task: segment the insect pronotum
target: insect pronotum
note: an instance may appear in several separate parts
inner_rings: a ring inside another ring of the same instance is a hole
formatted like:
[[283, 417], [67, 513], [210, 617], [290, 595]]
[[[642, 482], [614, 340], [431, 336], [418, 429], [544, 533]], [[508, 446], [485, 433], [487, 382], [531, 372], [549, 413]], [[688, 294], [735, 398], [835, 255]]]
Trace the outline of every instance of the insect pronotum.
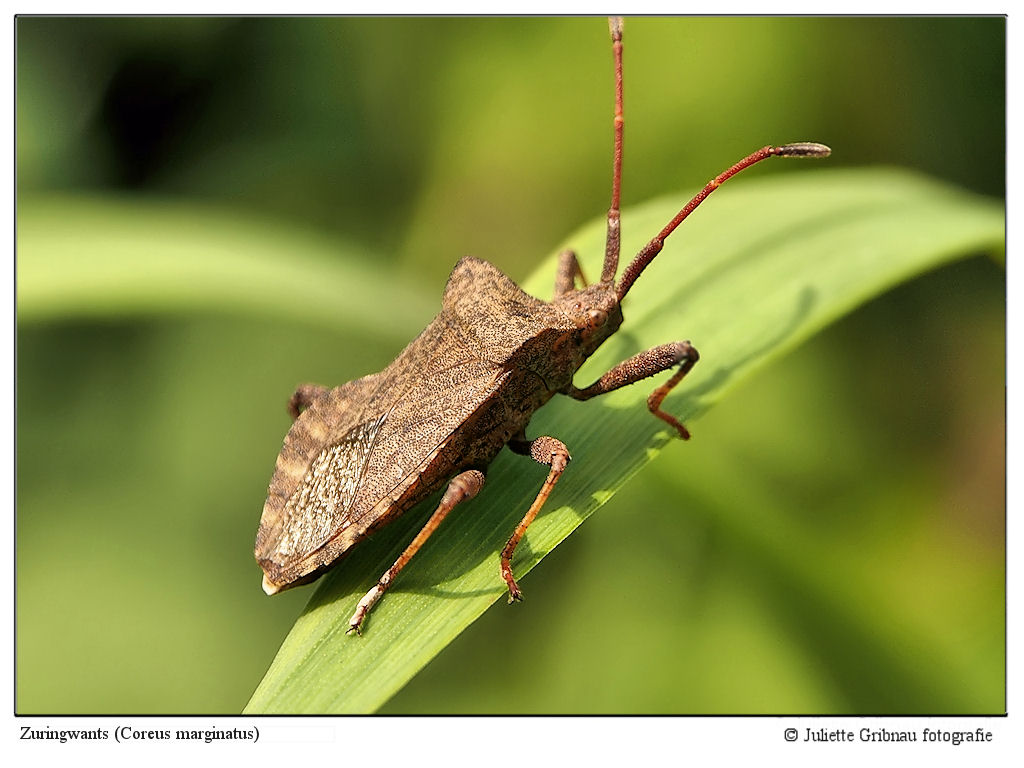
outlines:
[[481, 491], [489, 463], [504, 446], [549, 467], [547, 478], [500, 553], [500, 573], [508, 588], [510, 602], [523, 598], [510, 565], [516, 548], [570, 461], [568, 446], [553, 436], [526, 437], [526, 429], [533, 413], [557, 393], [584, 401], [676, 367], [674, 374], [651, 393], [647, 405], [652, 414], [670, 425], [682, 439], [690, 438], [686, 427], [661, 407], [665, 398], [699, 360], [697, 350], [686, 340], [659, 345], [616, 365], [591, 385], [577, 389], [572, 380], [577, 369], [622, 324], [621, 301], [681, 222], [727, 179], [768, 157], [826, 157], [831, 150], [820, 143], [797, 143], [761, 148], [715, 177], [637, 253], [617, 278], [620, 243], [620, 197], [623, 138], [622, 19], [609, 19], [615, 74], [613, 175], [604, 260], [599, 282], [587, 286], [574, 251], [560, 253], [551, 303], [529, 296], [491, 264], [471, 257], [462, 258], [453, 270], [444, 291], [441, 311], [386, 369], [332, 389], [310, 384], [299, 386], [288, 403], [294, 421], [277, 460], [256, 539], [255, 556], [264, 572], [263, 586], [268, 595], [318, 578], [368, 535], [444, 486], [444, 493], [433, 515], [395, 562], [358, 603], [348, 631], [358, 633], [368, 612], [452, 509]]

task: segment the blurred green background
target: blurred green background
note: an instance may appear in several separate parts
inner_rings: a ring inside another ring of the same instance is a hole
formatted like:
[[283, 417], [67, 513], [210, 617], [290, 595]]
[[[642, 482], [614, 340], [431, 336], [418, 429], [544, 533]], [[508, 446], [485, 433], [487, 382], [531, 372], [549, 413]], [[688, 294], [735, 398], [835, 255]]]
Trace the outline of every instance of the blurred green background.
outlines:
[[[20, 19], [16, 20], [18, 241], [16, 702], [17, 712], [237, 712], [244, 706], [310, 591], [298, 589], [267, 600], [250, 550], [273, 463], [288, 425], [283, 403], [299, 381], [339, 383], [382, 367], [430, 319], [450, 267], [466, 252], [486, 258], [520, 280], [568, 233], [607, 209], [611, 142], [611, 56], [602, 19]], [[1005, 275], [1001, 265], [979, 257], [934, 272], [872, 302], [743, 385], [693, 425], [695, 441], [671, 447], [529, 575], [527, 603], [490, 610], [387, 705], [384, 712], [848, 712], [995, 713], [1005, 709]], [[694, 187], [764, 143], [819, 139], [833, 146], [832, 166], [909, 166], [988, 196], [1005, 194], [1005, 19], [680, 19], [627, 20], [624, 205]], [[211, 239], [226, 230], [251, 246], [231, 255], [226, 281], [247, 281], [246, 261], [268, 250], [296, 265], [297, 277], [262, 307], [169, 280], [168, 297], [117, 303], [101, 290], [65, 291], [64, 275], [33, 275], [25, 232], [49, 231], [74, 243], [76, 227], [125, 238], [152, 220], [173, 221], [182, 238]], [[303, 313], [302, 263], [336, 257], [396, 286], [386, 326], [358, 322], [360, 297], [337, 285], [338, 319]], [[756, 173], [792, 172], [786, 163], [770, 163]], [[628, 604], [631, 620], [609, 623]]]

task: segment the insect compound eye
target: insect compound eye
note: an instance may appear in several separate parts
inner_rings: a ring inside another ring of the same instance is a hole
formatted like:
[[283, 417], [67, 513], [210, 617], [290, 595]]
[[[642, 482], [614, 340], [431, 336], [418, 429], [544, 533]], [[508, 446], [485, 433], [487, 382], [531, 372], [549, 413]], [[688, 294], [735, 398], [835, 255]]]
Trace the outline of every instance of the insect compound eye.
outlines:
[[587, 315], [590, 327], [599, 327], [605, 324], [608, 319], [608, 313], [599, 309], [589, 309]]

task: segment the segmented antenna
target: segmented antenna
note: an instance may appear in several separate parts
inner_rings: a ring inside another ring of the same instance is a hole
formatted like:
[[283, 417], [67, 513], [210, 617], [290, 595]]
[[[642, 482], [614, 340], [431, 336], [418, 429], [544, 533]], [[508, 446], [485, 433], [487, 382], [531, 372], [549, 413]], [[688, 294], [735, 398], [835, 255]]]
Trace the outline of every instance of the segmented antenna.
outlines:
[[[662, 249], [666, 238], [716, 189], [727, 180], [746, 168], [770, 157], [800, 157], [823, 158], [831, 154], [831, 149], [825, 145], [811, 142], [800, 142], [775, 147], [767, 146], [751, 154], [711, 180], [694, 198], [690, 200], [670, 222], [647, 244], [641, 250], [623, 272], [616, 287], [617, 297], [621, 300], [638, 277]], [[605, 267], [609, 262], [606, 256]], [[609, 215], [609, 233], [611, 219]]]
[[600, 281], [609, 284], [614, 280], [618, 264], [620, 249], [620, 203], [624, 121], [623, 106], [623, 88], [622, 43], [623, 21], [622, 17], [609, 17], [609, 27], [612, 40], [615, 74], [615, 98], [613, 167], [611, 204], [608, 212], [607, 223], [606, 250]]

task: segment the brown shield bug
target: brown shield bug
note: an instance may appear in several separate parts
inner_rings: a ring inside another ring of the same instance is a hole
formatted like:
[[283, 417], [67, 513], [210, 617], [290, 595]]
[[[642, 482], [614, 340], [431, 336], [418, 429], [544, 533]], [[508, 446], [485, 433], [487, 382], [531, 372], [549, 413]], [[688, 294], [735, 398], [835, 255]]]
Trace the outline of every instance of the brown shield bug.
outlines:
[[547, 478], [500, 554], [500, 574], [508, 586], [510, 603], [523, 597], [510, 568], [514, 551], [571, 459], [567, 446], [551, 435], [529, 439], [525, 432], [533, 413], [558, 393], [583, 401], [677, 367], [675, 373], [648, 397], [648, 409], [687, 439], [687, 428], [660, 407], [665, 398], [699, 360], [690, 341], [676, 341], [649, 349], [619, 364], [584, 389], [573, 384], [575, 371], [624, 322], [620, 304], [635, 281], [662, 249], [665, 240], [694, 209], [723, 182], [749, 166], [770, 157], [826, 157], [830, 148], [813, 142], [760, 148], [713, 179], [634, 257], [617, 278], [620, 238], [620, 189], [623, 140], [622, 19], [609, 20], [613, 49], [615, 85], [613, 177], [603, 268], [598, 282], [587, 286], [573, 251], [560, 254], [551, 303], [531, 297], [489, 263], [467, 256], [455, 265], [444, 291], [441, 311], [385, 370], [332, 389], [309, 384], [298, 387], [288, 403], [293, 422], [277, 461], [256, 539], [255, 556], [264, 572], [263, 585], [268, 595], [318, 578], [368, 535], [441, 488], [446, 489], [434, 513], [397, 560], [360, 601], [349, 625], [357, 634], [366, 615], [448, 513], [483, 488], [487, 466], [504, 446], [550, 467]]

